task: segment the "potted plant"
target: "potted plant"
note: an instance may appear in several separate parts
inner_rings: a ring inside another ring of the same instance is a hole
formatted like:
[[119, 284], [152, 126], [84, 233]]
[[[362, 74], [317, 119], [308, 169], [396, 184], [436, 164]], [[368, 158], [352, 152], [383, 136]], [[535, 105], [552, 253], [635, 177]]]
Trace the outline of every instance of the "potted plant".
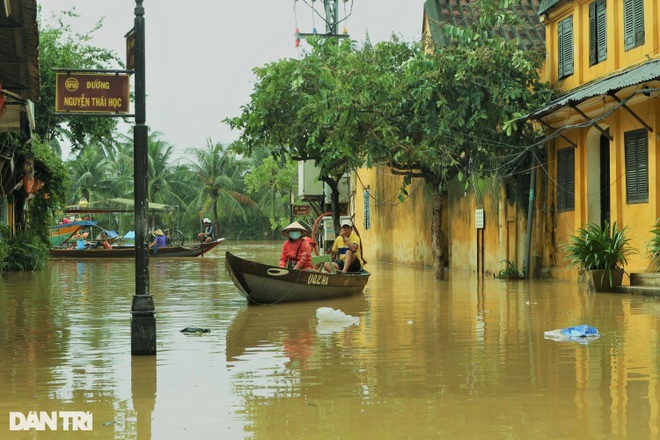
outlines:
[[614, 286], [620, 286], [624, 272], [623, 268], [627, 263], [627, 256], [637, 252], [630, 244], [630, 239], [627, 235], [627, 226], [620, 230], [615, 222], [610, 226], [609, 222], [605, 221], [602, 227], [595, 223], [591, 223], [582, 228], [578, 229], [577, 234], [569, 238], [569, 242], [561, 247], [566, 253], [565, 259], [570, 267], [577, 267], [582, 280], [588, 284], [590, 291], [612, 291]]
[[654, 272], [660, 272], [660, 219], [657, 219], [655, 224], [652, 230], [650, 231], [653, 235], [651, 240], [648, 245], [648, 250], [650, 262], [649, 267], [649, 271]]

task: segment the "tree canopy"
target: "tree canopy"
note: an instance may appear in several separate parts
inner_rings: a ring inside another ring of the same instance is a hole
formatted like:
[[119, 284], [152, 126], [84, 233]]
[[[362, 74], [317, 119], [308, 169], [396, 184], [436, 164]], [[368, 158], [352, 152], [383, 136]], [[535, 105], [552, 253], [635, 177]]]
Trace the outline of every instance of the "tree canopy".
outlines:
[[444, 257], [440, 253], [442, 205], [441, 193], [451, 179], [495, 171], [494, 161], [516, 158], [530, 141], [528, 127], [517, 122], [518, 118], [547, 101], [551, 92], [540, 81], [539, 73], [543, 59], [543, 51], [522, 51], [518, 40], [497, 34], [503, 24], [522, 25], [516, 16], [503, 11], [512, 4], [511, 0], [480, 1], [474, 6], [481, 9], [477, 19], [463, 27], [443, 26], [445, 46], [435, 46], [433, 41], [406, 43], [393, 36], [391, 40], [371, 45], [368, 41], [360, 46], [353, 42], [319, 38], [310, 40], [311, 51], [299, 60], [286, 59], [255, 69], [257, 80], [250, 102], [243, 107], [241, 116], [226, 120], [234, 128], [241, 130], [239, 152], [248, 154], [257, 146], [268, 147], [274, 156], [297, 160], [312, 159], [320, 169], [320, 178], [328, 183], [336, 178], [333, 188], [333, 212], [335, 207], [336, 183], [342, 172], [365, 165], [386, 164], [403, 177], [402, 194], [414, 178], [422, 178], [428, 183], [434, 195], [432, 244], [437, 278], [443, 278]]
[[99, 20], [88, 33], [77, 33], [73, 31], [69, 21], [79, 17], [74, 9], [65, 11], [58, 17], [50, 17], [47, 21], [41, 16], [39, 20], [41, 95], [41, 101], [35, 104], [36, 133], [44, 142], [55, 143], [67, 139], [71, 144], [73, 150], [78, 150], [90, 142], [103, 145], [112, 139], [119, 119], [110, 117], [54, 116], [55, 106], [56, 68], [87, 69], [116, 69], [123, 68], [123, 63], [116, 54], [109, 50], [94, 46], [90, 43], [96, 31], [103, 27], [103, 19]]

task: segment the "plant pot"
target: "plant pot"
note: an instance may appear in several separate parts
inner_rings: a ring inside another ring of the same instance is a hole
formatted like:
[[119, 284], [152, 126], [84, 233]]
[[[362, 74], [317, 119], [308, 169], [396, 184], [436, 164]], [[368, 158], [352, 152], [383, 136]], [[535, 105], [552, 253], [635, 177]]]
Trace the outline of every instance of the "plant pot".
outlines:
[[620, 268], [610, 269], [611, 273], [612, 282], [610, 285], [610, 276], [607, 270], [587, 270], [580, 273], [578, 278], [578, 282], [586, 284], [590, 292], [614, 292], [614, 287], [619, 286], [622, 284], [624, 270]]

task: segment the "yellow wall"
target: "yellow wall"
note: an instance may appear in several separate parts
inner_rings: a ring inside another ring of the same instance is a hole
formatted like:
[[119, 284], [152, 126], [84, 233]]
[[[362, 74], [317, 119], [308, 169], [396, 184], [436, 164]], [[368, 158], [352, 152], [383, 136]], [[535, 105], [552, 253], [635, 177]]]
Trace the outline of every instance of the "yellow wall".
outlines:
[[[363, 250], [365, 259], [428, 266], [433, 266], [430, 238], [432, 209], [432, 197], [424, 182], [416, 179], [408, 190], [410, 196], [403, 202], [399, 201], [398, 196], [402, 178], [391, 173], [388, 168], [381, 166], [375, 168], [359, 170], [352, 180], [354, 184], [354, 204], [355, 222], [364, 243]], [[364, 189], [369, 189], [370, 193], [371, 220], [369, 230], [364, 227]]]
[[[522, 271], [526, 252], [527, 204], [524, 197], [512, 203], [506, 200], [504, 186], [499, 181], [485, 182], [486, 190], [451, 186], [445, 200], [443, 215], [443, 229], [448, 247], [444, 253], [450, 269], [476, 271], [480, 262], [484, 262], [480, 269], [487, 273], [496, 273], [504, 267], [503, 260], [511, 260]], [[591, 1], [577, 0], [560, 3], [543, 19], [546, 24], [547, 56], [543, 77], [559, 92], [569, 90], [617, 71], [660, 56], [660, 0], [646, 0], [645, 5], [645, 44], [626, 52], [623, 46], [623, 1], [607, 1], [608, 58], [604, 61], [589, 67], [588, 8]], [[423, 182], [415, 181], [409, 189], [411, 196], [403, 203], [398, 200], [401, 177], [392, 175], [386, 167], [359, 170], [354, 186], [354, 200], [352, 208], [358, 227], [363, 225], [363, 190], [368, 187], [371, 192], [371, 229], [360, 231], [365, 240], [365, 257], [383, 261], [431, 266], [433, 262], [430, 240], [431, 234], [432, 194]], [[556, 151], [571, 145], [560, 136], [547, 143], [546, 160], [538, 167], [532, 225], [531, 271], [534, 276], [548, 275], [566, 279], [577, 279], [576, 269], [567, 269], [560, 246], [593, 218], [594, 180], [588, 171], [595, 168], [591, 151], [599, 141], [601, 133], [592, 127], [570, 129], [563, 134], [577, 146], [575, 158], [575, 210], [558, 214], [556, 204]], [[652, 235], [650, 231], [660, 215], [660, 206], [658, 202], [660, 158], [657, 152], [660, 147], [660, 94], [656, 91], [654, 100], [639, 96], [628, 102], [630, 109], [654, 129], [649, 138], [649, 203], [626, 204], [624, 132], [642, 128], [641, 124], [622, 107], [598, 123], [604, 129], [608, 129], [613, 138], [610, 144], [610, 218], [622, 227], [628, 226], [632, 245], [640, 252], [629, 259], [628, 272], [643, 271], [648, 263], [646, 247]], [[574, 18], [574, 74], [562, 81], [557, 81], [557, 22], [572, 14]], [[555, 128], [585, 122], [584, 117], [566, 107], [544, 119]], [[617, 104], [610, 98], [581, 103], [579, 108], [593, 117], [603, 115]], [[475, 208], [485, 209], [485, 228], [480, 233], [475, 229]], [[636, 88], [617, 93], [622, 100]]]
[[[552, 10], [546, 19], [547, 55], [545, 77], [559, 91], [567, 91], [615, 72], [660, 57], [660, 0], [647, 0], [644, 5], [645, 27], [645, 44], [625, 52], [623, 37], [623, 1], [607, 1], [607, 59], [593, 66], [589, 66], [588, 8], [591, 1], [579, 1], [567, 2]], [[609, 131], [613, 139], [610, 143], [610, 193], [611, 222], [616, 221], [620, 227], [628, 227], [632, 245], [639, 253], [629, 258], [628, 272], [643, 272], [648, 264], [647, 245], [652, 236], [650, 232], [660, 214], [657, 196], [660, 184], [656, 176], [659, 170], [660, 160], [657, 154], [660, 143], [658, 132], [660, 128], [660, 100], [637, 96], [626, 105], [654, 130], [649, 136], [649, 199], [647, 203], [627, 204], [626, 196], [624, 133], [644, 127], [625, 108], [618, 108], [608, 117], [599, 121], [597, 125]], [[543, 253], [543, 265], [555, 268], [552, 275], [564, 278], [576, 277], [575, 270], [566, 270], [560, 246], [581, 227], [594, 220], [593, 213], [590, 217], [590, 198], [597, 197], [589, 180], [595, 177], [588, 172], [594, 161], [589, 152], [599, 140], [600, 132], [594, 127], [567, 130], [564, 135], [577, 145], [575, 160], [575, 211], [560, 213], [556, 212], [556, 163], [556, 150], [570, 146], [566, 140], [557, 138], [548, 145], [548, 169], [550, 181], [548, 200], [551, 215], [556, 213], [556, 222], [548, 221], [544, 226], [545, 233], [556, 235], [556, 256], [551, 250]], [[571, 15], [574, 23], [574, 74], [562, 80], [557, 80], [557, 23]], [[585, 121], [584, 117], [567, 107], [544, 119], [556, 129]], [[616, 107], [617, 103], [610, 98], [601, 99], [580, 103], [580, 109], [595, 119]], [[619, 98], [623, 100], [642, 85], [616, 92]]]
[[[526, 244], [527, 219], [524, 213], [527, 207], [505, 201], [504, 195], [496, 179], [469, 186], [467, 190], [460, 184], [452, 184], [443, 198], [443, 213], [442, 230], [445, 246], [444, 252], [445, 262], [451, 270], [478, 271], [489, 274], [496, 274], [505, 267], [503, 260], [512, 260], [519, 270], [523, 269]], [[426, 183], [416, 179], [408, 190], [410, 196], [402, 202], [398, 197], [402, 177], [392, 174], [386, 166], [359, 170], [352, 180], [357, 183], [353, 189], [354, 203], [351, 209], [355, 215], [354, 219], [364, 243], [363, 247], [365, 259], [431, 267], [433, 263], [431, 243], [432, 195]], [[370, 228], [366, 230], [364, 220], [364, 189], [370, 189]], [[484, 210], [484, 229], [478, 230], [475, 223], [475, 211], [478, 207]], [[539, 234], [533, 240], [537, 240], [543, 236]]]

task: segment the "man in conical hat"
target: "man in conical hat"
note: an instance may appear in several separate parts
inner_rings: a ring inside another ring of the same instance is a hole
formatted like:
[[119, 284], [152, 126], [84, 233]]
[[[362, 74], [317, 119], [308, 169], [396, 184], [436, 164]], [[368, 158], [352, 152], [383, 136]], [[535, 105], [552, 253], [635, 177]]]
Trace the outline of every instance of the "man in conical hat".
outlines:
[[308, 233], [306, 228], [297, 222], [293, 222], [282, 230], [281, 234], [288, 239], [283, 243], [279, 266], [291, 269], [304, 270], [309, 270], [312, 268], [311, 255], [311, 249], [308, 242], [303, 239]]

